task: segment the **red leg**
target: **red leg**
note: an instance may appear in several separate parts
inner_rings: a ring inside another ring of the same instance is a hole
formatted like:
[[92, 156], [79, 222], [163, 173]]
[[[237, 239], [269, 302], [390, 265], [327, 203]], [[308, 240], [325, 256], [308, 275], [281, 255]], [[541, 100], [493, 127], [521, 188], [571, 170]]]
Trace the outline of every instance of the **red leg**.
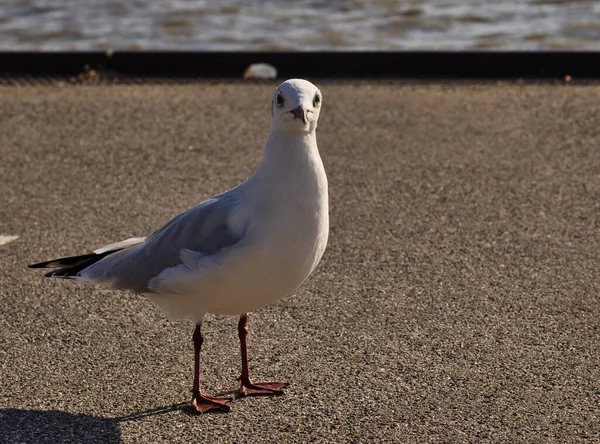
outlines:
[[244, 396], [259, 395], [280, 395], [284, 393], [281, 389], [288, 385], [287, 383], [279, 382], [260, 382], [252, 383], [249, 377], [248, 361], [247, 356], [247, 347], [246, 338], [248, 333], [247, 318], [247, 314], [243, 314], [240, 318], [238, 325], [238, 332], [240, 341], [242, 362], [242, 371], [241, 375], [238, 379], [241, 383], [239, 394]]
[[194, 381], [192, 391], [193, 395], [192, 400], [192, 408], [198, 413], [203, 413], [214, 410], [227, 412], [231, 409], [226, 404], [226, 402], [231, 401], [231, 398], [221, 398], [213, 397], [203, 394], [200, 390], [200, 351], [204, 340], [201, 333], [201, 323], [197, 323], [193, 336], [195, 356]]

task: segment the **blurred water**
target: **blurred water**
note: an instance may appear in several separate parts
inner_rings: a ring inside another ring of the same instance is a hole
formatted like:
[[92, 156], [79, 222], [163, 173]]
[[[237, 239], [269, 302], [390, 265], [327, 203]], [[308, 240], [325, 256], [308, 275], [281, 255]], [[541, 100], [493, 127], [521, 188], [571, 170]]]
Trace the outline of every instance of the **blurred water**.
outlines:
[[313, 0], [291, 1], [259, 0], [250, 1], [158, 0], [0, 0], [0, 50], [99, 50], [108, 49], [151, 50], [282, 50], [286, 51], [329, 50], [473, 49], [514, 50], [564, 49], [571, 50], [600, 50], [600, 3], [592, 0], [421, 0], [394, 1], [390, 0]]

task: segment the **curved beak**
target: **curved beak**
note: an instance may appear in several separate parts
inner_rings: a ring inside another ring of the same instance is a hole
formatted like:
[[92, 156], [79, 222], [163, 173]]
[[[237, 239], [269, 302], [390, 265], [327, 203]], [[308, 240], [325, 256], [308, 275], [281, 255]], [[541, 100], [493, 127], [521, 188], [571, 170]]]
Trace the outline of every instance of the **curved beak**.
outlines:
[[305, 109], [301, 106], [299, 106], [299, 107], [291, 111], [290, 111], [293, 115], [295, 119], [298, 118], [304, 123], [302, 124], [306, 124], [307, 120], [307, 110]]

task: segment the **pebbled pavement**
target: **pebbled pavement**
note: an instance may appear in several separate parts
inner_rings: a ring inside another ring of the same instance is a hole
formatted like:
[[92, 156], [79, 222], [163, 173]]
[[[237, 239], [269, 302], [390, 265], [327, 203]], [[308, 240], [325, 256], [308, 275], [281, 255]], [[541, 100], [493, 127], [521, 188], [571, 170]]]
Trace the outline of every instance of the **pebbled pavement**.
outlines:
[[[24, 268], [28, 263], [76, 253], [132, 236], [148, 234], [180, 211], [247, 178], [256, 165], [268, 129], [270, 100], [275, 83], [202, 83], [187, 85], [0, 87], [0, 234], [21, 236], [0, 248], [0, 441], [48, 443], [215, 442], [579, 442], [600, 440], [600, 259], [600, 86], [428, 84], [317, 81], [325, 96], [319, 128], [319, 145], [330, 180], [331, 224], [330, 244], [320, 267], [294, 295], [250, 316], [250, 364], [253, 377], [291, 382], [284, 397], [234, 400], [231, 413], [194, 416], [188, 413], [193, 363], [190, 320], [169, 320], [144, 298], [67, 281], [42, 281], [39, 271]], [[237, 387], [239, 356], [235, 318], [208, 316], [202, 382], [208, 394], [228, 393]]]

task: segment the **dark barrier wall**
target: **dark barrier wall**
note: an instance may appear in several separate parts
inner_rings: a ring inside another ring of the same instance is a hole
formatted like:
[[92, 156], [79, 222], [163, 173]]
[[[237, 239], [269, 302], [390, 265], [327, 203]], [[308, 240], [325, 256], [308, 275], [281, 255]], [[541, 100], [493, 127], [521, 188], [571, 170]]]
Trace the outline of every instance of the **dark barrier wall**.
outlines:
[[76, 75], [88, 69], [122, 75], [147, 77], [174, 76], [216, 78], [240, 78], [245, 68], [252, 63], [262, 62], [272, 64], [277, 68], [280, 78], [294, 77], [349, 78], [491, 79], [512, 78], [563, 79], [568, 75], [575, 79], [600, 79], [600, 52], [298, 52], [292, 53], [266, 52], [76, 52], [72, 53], [50, 52], [0, 52], [0, 76], [19, 75]]

